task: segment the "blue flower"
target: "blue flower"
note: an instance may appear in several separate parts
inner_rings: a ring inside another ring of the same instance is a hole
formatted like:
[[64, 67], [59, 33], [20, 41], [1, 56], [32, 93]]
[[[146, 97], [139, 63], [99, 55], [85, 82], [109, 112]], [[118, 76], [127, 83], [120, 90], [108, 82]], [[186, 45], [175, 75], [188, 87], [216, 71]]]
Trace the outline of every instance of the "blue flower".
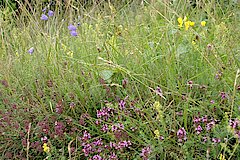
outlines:
[[72, 31], [76, 31], [77, 29], [77, 27], [71, 24], [68, 26], [68, 30]]
[[34, 48], [32, 46], [28, 51], [29, 54], [33, 54], [34, 50]]
[[76, 31], [74, 30], [73, 29], [70, 33], [72, 37], [73, 36], [76, 37], [78, 35]]
[[51, 9], [50, 11], [49, 9], [48, 14], [49, 17], [54, 16], [54, 13]]
[[49, 20], [48, 19], [47, 15], [43, 14], [42, 13], [41, 20], [47, 21], [45, 20]]

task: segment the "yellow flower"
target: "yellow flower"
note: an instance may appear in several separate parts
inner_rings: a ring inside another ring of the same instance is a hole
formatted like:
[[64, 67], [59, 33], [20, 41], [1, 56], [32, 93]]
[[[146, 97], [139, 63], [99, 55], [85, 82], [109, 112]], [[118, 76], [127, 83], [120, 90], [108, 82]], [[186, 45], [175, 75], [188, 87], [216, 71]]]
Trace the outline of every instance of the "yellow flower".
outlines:
[[156, 138], [159, 138], [160, 136], [159, 130], [155, 130], [154, 133]]
[[192, 43], [194, 46], [196, 44], [195, 40], [193, 40]]
[[195, 22], [190, 21], [190, 23], [189, 21], [190, 26], [194, 26]]
[[205, 27], [204, 26], [206, 25], [206, 21], [201, 21], [201, 26]]
[[47, 143], [44, 143], [43, 146], [43, 151], [47, 153], [51, 150], [50, 149], [47, 145]]
[[226, 160], [224, 155], [220, 154], [219, 160]]
[[181, 27], [183, 26], [183, 20], [180, 16], [177, 20], [179, 24], [178, 26]]
[[190, 26], [190, 21], [188, 21], [184, 23], [185, 27], [185, 30], [188, 30]]

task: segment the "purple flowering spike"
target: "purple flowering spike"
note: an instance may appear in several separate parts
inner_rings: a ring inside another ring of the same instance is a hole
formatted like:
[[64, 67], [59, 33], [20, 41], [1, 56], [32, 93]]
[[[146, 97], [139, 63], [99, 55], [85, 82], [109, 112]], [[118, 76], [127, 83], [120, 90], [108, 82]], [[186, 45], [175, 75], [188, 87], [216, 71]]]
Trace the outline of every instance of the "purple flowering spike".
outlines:
[[179, 142], [182, 142], [182, 140], [187, 140], [186, 133], [185, 129], [183, 128], [181, 128], [177, 131], [177, 135]]
[[68, 26], [68, 30], [72, 31], [76, 31], [77, 29], [77, 27], [71, 24]]
[[49, 17], [54, 16], [54, 13], [51, 9], [50, 11], [49, 9], [48, 14]]
[[71, 36], [75, 37], [78, 36], [77, 32], [76, 31], [72, 31], [70, 32]]
[[41, 20], [47, 21], [48, 19], [47, 15], [43, 14], [42, 13]]
[[29, 54], [33, 54], [34, 50], [34, 48], [32, 46], [28, 51]]
[[199, 124], [197, 128], [195, 128], [196, 133], [199, 134], [201, 133], [203, 129], [202, 128]]
[[146, 147], [142, 149], [142, 153], [139, 155], [144, 159], [142, 160], [147, 160], [151, 152], [151, 148], [149, 147], [150, 146]]

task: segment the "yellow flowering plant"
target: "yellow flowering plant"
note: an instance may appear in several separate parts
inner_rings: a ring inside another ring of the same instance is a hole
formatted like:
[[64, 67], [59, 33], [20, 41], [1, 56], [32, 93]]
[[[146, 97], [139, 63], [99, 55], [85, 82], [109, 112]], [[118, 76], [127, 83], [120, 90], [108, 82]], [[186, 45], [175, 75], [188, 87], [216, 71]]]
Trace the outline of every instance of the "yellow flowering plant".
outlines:
[[43, 151], [47, 153], [51, 150], [50, 149], [47, 145], [47, 143], [44, 143], [43, 146]]

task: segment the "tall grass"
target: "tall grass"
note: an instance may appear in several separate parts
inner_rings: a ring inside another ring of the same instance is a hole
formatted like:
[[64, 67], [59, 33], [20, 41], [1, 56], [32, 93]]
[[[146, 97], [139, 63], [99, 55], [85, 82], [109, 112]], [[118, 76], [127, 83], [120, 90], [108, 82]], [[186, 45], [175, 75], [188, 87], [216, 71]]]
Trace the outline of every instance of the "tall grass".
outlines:
[[[36, 1], [32, 7], [21, 4], [21, 15], [10, 15], [9, 8], [2, 8], [0, 19], [1, 38], [0, 61], [0, 122], [0, 138], [1, 142], [0, 149], [2, 159], [99, 159], [114, 159], [114, 154], [121, 159], [239, 159], [240, 151], [239, 143], [240, 139], [239, 94], [240, 87], [239, 80], [239, 66], [240, 50], [238, 41], [240, 37], [239, 16], [239, 2], [203, 1], [194, 7], [189, 3], [182, 1], [167, 2], [163, 1], [150, 2], [146, 1], [124, 3], [124, 5], [115, 5], [109, 2], [101, 2], [89, 8], [76, 8], [77, 4], [71, 1], [64, 7], [60, 2], [53, 7], [49, 5], [44, 6]], [[180, 29], [177, 19], [186, 17], [196, 23], [186, 31], [184, 25]], [[54, 11], [54, 15], [46, 21], [40, 19], [45, 7]], [[69, 23], [77, 26], [78, 36], [72, 37], [68, 29]], [[32, 54], [27, 53], [31, 47], [35, 48]], [[206, 26], [201, 26], [201, 21], [206, 21]], [[104, 124], [109, 130], [103, 129]]]

